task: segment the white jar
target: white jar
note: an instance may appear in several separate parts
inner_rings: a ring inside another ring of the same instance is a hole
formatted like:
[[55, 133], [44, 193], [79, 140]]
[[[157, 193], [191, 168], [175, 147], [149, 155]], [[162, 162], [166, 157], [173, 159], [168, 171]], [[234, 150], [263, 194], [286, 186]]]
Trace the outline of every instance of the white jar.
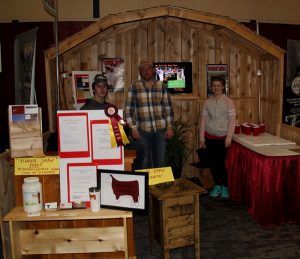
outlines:
[[25, 178], [24, 179], [24, 183], [22, 184], [23, 202], [23, 207], [25, 212], [30, 213], [39, 212], [41, 211], [43, 207], [42, 196], [42, 186], [40, 182], [38, 177], [27, 177]]

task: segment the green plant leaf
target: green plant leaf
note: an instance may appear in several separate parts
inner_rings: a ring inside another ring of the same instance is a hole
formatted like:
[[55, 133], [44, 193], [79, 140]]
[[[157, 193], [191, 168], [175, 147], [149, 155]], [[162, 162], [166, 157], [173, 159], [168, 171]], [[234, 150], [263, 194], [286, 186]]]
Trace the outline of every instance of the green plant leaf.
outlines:
[[190, 153], [190, 151], [187, 147], [187, 141], [185, 138], [186, 133], [187, 133], [192, 130], [192, 124], [182, 122], [182, 118], [181, 117], [175, 121], [173, 126], [174, 136], [169, 140], [167, 142], [165, 158], [165, 162], [172, 167], [173, 173], [175, 169], [180, 171], [181, 174], [182, 167], [184, 164]]

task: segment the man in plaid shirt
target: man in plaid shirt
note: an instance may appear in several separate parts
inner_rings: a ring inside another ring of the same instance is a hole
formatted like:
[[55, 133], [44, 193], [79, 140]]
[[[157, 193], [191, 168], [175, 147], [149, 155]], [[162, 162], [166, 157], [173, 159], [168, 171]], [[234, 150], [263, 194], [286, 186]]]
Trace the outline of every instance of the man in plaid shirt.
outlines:
[[141, 80], [134, 82], [128, 92], [125, 108], [125, 116], [131, 131], [132, 136], [136, 143], [137, 155], [137, 164], [135, 169], [141, 169], [166, 166], [164, 162], [166, 145], [166, 140], [172, 138], [174, 134], [172, 127], [173, 125], [174, 117], [171, 100], [164, 83], [155, 79], [154, 74], [155, 70], [151, 61], [147, 60], [139, 62], [139, 73], [141, 77]]

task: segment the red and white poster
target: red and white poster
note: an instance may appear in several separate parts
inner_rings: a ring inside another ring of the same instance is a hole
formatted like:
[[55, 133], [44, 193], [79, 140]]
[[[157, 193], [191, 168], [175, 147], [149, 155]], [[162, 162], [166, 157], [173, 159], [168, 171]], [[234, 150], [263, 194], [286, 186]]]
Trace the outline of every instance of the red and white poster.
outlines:
[[[77, 194], [76, 188], [78, 181], [75, 179], [80, 179], [84, 170], [84, 165], [92, 165], [99, 169], [124, 170], [124, 146], [113, 148], [110, 144], [107, 133], [109, 128], [109, 119], [103, 110], [96, 110], [80, 111], [69, 110], [65, 111], [57, 111], [58, 122], [59, 150], [60, 188], [61, 202], [67, 202], [71, 199], [80, 197], [79, 190]], [[70, 178], [70, 169], [77, 171], [72, 176], [76, 178]], [[118, 115], [123, 116], [123, 110], [118, 110]], [[70, 189], [74, 193], [70, 195]], [[92, 174], [90, 172], [90, 180]]]
[[102, 73], [99, 71], [72, 71], [72, 80], [73, 96], [75, 103], [75, 107], [78, 111], [82, 105], [83, 106], [87, 99], [89, 99], [93, 97], [93, 93], [92, 84], [96, 75]]
[[90, 155], [89, 139], [88, 130], [88, 112], [74, 112], [72, 113], [58, 113], [57, 118], [58, 116], [58, 139], [59, 155], [61, 158], [65, 158], [72, 157], [72, 158], [79, 157], [89, 157]]
[[124, 73], [125, 69], [124, 60], [123, 58], [106, 58], [102, 59], [102, 70], [105, 75], [107, 78], [108, 83], [110, 92], [124, 92]]
[[102, 165], [118, 165], [123, 163], [122, 146], [111, 148], [111, 139], [110, 132], [111, 134], [110, 124], [109, 120], [93, 120], [89, 123], [91, 123], [91, 140], [92, 158], [93, 162]]
[[67, 165], [68, 193], [68, 202], [87, 202], [89, 205], [89, 187], [97, 187], [97, 165], [90, 163], [70, 163]]
[[214, 77], [219, 76], [224, 78], [226, 83], [225, 88], [225, 94], [228, 95], [229, 93], [229, 83], [228, 76], [227, 65], [225, 64], [208, 64], [206, 65], [207, 79], [207, 97], [210, 97], [213, 93], [211, 87], [211, 79]]

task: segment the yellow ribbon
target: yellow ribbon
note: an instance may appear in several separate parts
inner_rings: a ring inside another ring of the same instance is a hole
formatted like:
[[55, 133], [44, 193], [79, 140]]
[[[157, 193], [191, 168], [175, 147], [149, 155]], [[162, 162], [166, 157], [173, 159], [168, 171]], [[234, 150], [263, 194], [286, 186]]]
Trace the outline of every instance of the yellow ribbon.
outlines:
[[117, 147], [117, 145], [115, 137], [112, 126], [111, 121], [110, 119], [109, 122], [109, 131], [110, 135], [111, 145], [112, 148]]
[[[113, 130], [111, 122], [111, 120], [109, 120], [109, 130], [110, 134], [111, 146], [113, 148], [117, 147], [117, 144], [115, 136]], [[123, 128], [123, 126], [118, 123], [119, 130], [121, 135], [123, 145], [125, 145], [130, 143], [125, 132]]]
[[118, 124], [119, 129], [120, 131], [123, 144], [124, 145], [128, 144], [130, 143], [128, 139], [126, 134], [122, 125]]

